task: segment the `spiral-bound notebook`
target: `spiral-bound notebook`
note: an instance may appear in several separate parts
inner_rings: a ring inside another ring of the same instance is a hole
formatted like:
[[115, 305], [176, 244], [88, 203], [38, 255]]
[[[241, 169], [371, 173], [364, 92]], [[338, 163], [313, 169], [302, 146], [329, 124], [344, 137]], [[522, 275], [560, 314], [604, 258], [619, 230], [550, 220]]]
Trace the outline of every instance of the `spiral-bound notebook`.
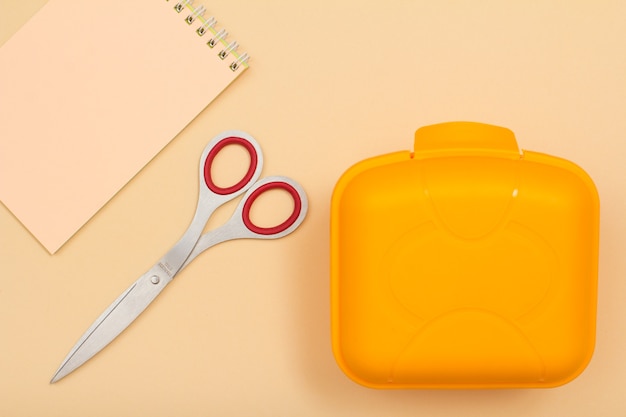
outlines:
[[191, 7], [190, 1], [160, 0], [97, 0], [82, 2], [67, 0], [51, 0], [0, 49], [0, 200], [52, 254], [57, 250], [230, 83], [247, 68], [247, 54], [238, 54], [237, 46], [203, 6]]

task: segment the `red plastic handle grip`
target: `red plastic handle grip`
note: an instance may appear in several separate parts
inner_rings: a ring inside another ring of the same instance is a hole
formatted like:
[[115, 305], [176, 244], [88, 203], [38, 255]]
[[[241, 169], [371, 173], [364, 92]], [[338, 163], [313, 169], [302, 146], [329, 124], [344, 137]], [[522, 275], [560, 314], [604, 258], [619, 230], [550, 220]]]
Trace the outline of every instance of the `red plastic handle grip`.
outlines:
[[[292, 186], [284, 182], [277, 181], [264, 184], [259, 187], [252, 192], [245, 202], [242, 213], [243, 222], [248, 229], [253, 232], [262, 235], [273, 235], [278, 234], [286, 230], [294, 224], [300, 215], [302, 208], [302, 202], [301, 197], [297, 190]], [[250, 211], [253, 204], [257, 198], [265, 192], [274, 189], [281, 189], [287, 191], [291, 196], [294, 203], [294, 207], [290, 216], [283, 222], [277, 226], [269, 227], [260, 227], [254, 224], [250, 218]]]
[[[258, 157], [254, 146], [248, 141], [240, 137], [232, 136], [223, 139], [216, 144], [209, 152], [206, 158], [204, 166], [204, 177], [207, 187], [213, 192], [220, 195], [226, 195], [234, 193], [240, 190], [246, 186], [254, 175], [258, 162]], [[227, 187], [220, 187], [214, 183], [211, 173], [211, 168], [214, 160], [218, 153], [224, 148], [230, 145], [240, 145], [249, 153], [250, 159], [250, 164], [246, 173], [242, 179], [234, 185]]]

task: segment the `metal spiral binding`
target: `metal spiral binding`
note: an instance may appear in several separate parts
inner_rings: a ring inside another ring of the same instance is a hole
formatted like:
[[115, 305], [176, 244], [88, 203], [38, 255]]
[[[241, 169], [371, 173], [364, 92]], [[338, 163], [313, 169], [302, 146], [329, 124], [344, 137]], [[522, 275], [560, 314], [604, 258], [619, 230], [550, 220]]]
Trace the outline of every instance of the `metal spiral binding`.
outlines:
[[221, 29], [220, 31], [216, 33], [214, 37], [207, 42], [207, 45], [211, 48], [212, 48], [220, 41], [225, 38], [228, 34], [229, 33], [224, 30], [226, 29]]
[[185, 19], [186, 23], [191, 25], [198, 19], [203, 23], [196, 29], [196, 33], [200, 36], [202, 36], [209, 32], [213, 35], [206, 44], [213, 49], [219, 42], [226, 46], [217, 54], [220, 59], [224, 60], [232, 53], [236, 59], [228, 66], [232, 71], [236, 71], [243, 65], [247, 64], [250, 56], [246, 53], [239, 55], [236, 52], [239, 45], [235, 40], [227, 44], [225, 40], [228, 34], [224, 28], [218, 31], [214, 28], [218, 21], [213, 17], [206, 19], [203, 16], [206, 10], [205, 6], [201, 5], [196, 8], [192, 7], [194, 0], [179, 0], [174, 9], [177, 13], [181, 13], [185, 8], [189, 8], [191, 12]]
[[240, 65], [245, 64], [249, 60], [249, 56], [248, 53], [244, 53], [235, 61], [229, 66], [232, 71], [236, 71], [239, 67]]
[[192, 24], [198, 17], [203, 15], [205, 11], [206, 10], [204, 5], [201, 5], [201, 6], [194, 10], [185, 20], [188, 24]]
[[233, 41], [223, 50], [217, 55], [223, 60], [233, 51], [237, 49], [238, 45], [239, 44], [235, 41]]
[[213, 17], [211, 17], [211, 18], [205, 21], [203, 25], [199, 27], [196, 31], [199, 36], [203, 36], [206, 32], [208, 28], [213, 28], [217, 22], [217, 20]]
[[187, 5], [191, 5], [193, 2], [193, 0], [185, 0], [178, 3], [174, 6], [174, 8], [179, 14]]

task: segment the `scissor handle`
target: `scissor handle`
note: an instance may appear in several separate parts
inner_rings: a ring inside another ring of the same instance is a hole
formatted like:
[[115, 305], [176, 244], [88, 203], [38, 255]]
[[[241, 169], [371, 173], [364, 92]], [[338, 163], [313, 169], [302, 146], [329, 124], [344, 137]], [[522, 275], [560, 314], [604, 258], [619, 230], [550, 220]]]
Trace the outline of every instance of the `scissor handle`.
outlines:
[[[300, 224], [304, 217], [303, 208], [306, 211], [307, 206], [306, 195], [299, 185], [286, 177], [270, 177], [257, 184], [245, 195], [243, 203], [241, 216], [245, 226], [249, 231], [262, 236], [277, 236], [294, 226], [292, 230]], [[284, 222], [272, 227], [264, 227], [258, 226], [250, 219], [250, 211], [256, 199], [266, 192], [276, 189], [284, 190], [292, 197], [294, 206], [291, 214]]]
[[[275, 239], [283, 237], [294, 231], [303, 221], [308, 210], [308, 202], [306, 194], [301, 185], [295, 181], [287, 177], [281, 176], [270, 176], [262, 179], [255, 183], [246, 193], [242, 198], [229, 221], [223, 226], [233, 232], [232, 238], [242, 238]], [[274, 189], [284, 190], [290, 195], [293, 201], [293, 208], [292, 212], [286, 220], [275, 226], [269, 227], [262, 227], [257, 225], [251, 220], [250, 213], [255, 201], [263, 194]]]
[[[221, 201], [229, 200], [244, 192], [259, 178], [263, 163], [263, 159], [260, 146], [253, 137], [242, 131], [231, 130], [223, 132], [212, 139], [204, 149], [201, 161], [200, 172], [201, 181], [214, 196], [222, 196]], [[246, 173], [236, 184], [226, 187], [219, 186], [214, 182], [211, 170], [215, 159], [220, 152], [229, 145], [238, 145], [244, 148], [248, 153], [250, 158], [250, 162]]]
[[[296, 230], [303, 221], [308, 211], [308, 201], [304, 189], [296, 182], [290, 178], [278, 176], [264, 178], [253, 185], [242, 198], [230, 219], [224, 225], [201, 236], [193, 250], [185, 262], [183, 268], [190, 263], [201, 253], [207, 249], [228, 240], [249, 238], [256, 239], [275, 239], [283, 237]], [[265, 192], [275, 189], [281, 189], [287, 191], [292, 198], [295, 205], [290, 216], [277, 226], [269, 227], [261, 227], [253, 223], [250, 217], [250, 211], [256, 199]]]

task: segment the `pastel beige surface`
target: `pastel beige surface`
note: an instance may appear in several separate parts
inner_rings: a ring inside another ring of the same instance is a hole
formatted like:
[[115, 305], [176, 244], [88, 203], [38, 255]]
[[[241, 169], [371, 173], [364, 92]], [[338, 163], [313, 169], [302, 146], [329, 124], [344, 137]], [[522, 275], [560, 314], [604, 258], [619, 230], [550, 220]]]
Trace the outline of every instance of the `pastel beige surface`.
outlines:
[[[560, 3], [423, 1], [390, 3], [346, 1], [290, 2], [216, 2], [206, 5], [252, 55], [251, 68], [223, 93], [53, 256], [48, 253], [3, 205], [0, 211], [0, 416], [268, 415], [453, 416], [621, 416], [625, 415], [626, 285], [626, 168], [624, 164], [626, 121], [626, 3], [614, 1]], [[521, 148], [567, 158], [584, 168], [595, 181], [601, 200], [601, 236], [597, 343], [594, 358], [581, 376], [566, 386], [549, 390], [453, 391], [379, 391], [358, 386], [341, 373], [332, 356], [330, 340], [329, 283], [329, 201], [336, 179], [352, 164], [367, 157], [411, 148], [413, 133], [419, 126], [451, 120], [481, 121], [513, 129]], [[47, 383], [72, 344], [108, 304], [177, 240], [190, 222], [197, 195], [196, 171], [200, 152], [212, 136], [226, 129], [244, 129], [259, 139], [265, 154], [264, 175], [285, 174], [301, 182], [310, 196], [310, 214], [301, 228], [288, 238], [271, 242], [236, 241], [213, 248], [192, 263], [132, 327], [86, 365], [55, 385]], [[0, 1], [0, 42], [5, 42], [44, 2], [4, 1]]]

